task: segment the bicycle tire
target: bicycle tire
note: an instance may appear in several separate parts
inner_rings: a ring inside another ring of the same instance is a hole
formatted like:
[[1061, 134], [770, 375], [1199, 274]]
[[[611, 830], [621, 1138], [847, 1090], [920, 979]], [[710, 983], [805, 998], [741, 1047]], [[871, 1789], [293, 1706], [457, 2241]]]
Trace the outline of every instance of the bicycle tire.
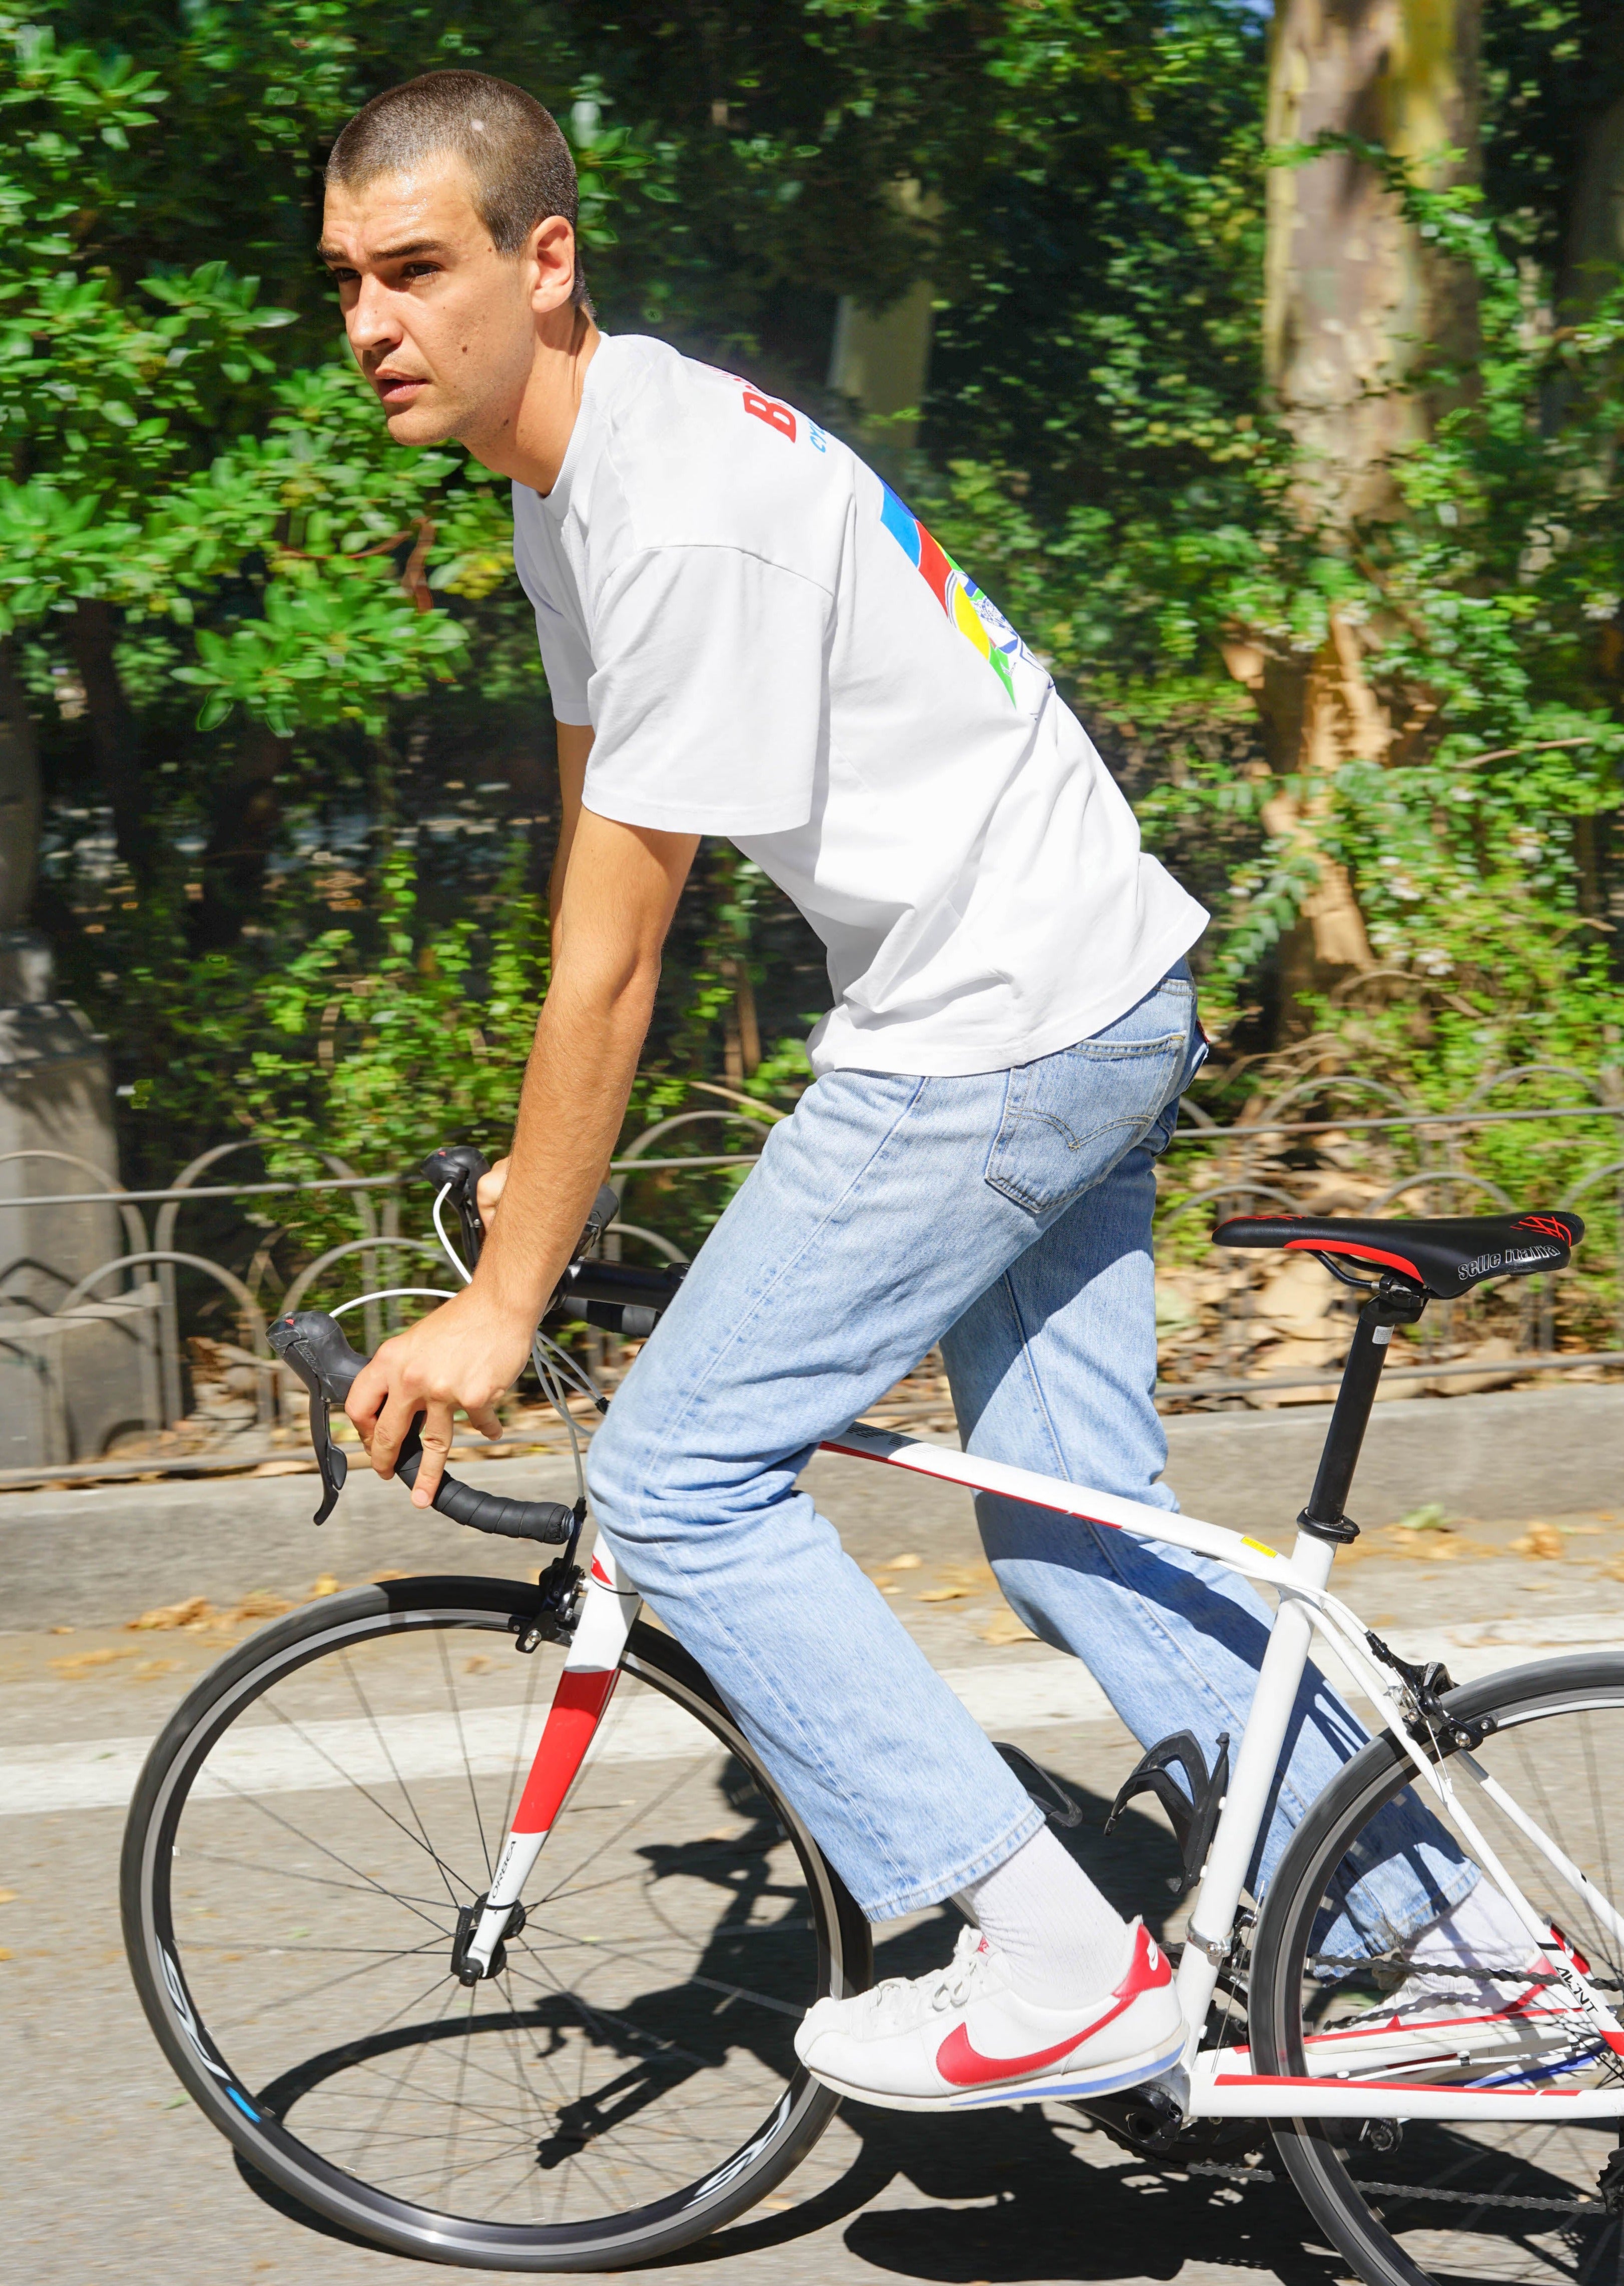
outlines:
[[[384, 1898], [398, 1906], [402, 1899], [392, 1892], [365, 1888], [367, 1847], [359, 1838], [335, 1851], [322, 1839], [351, 1832], [351, 1817], [369, 1834], [375, 1824], [383, 1839], [415, 1867], [433, 1863], [444, 1880], [448, 1903], [429, 1900], [440, 1926], [416, 1951], [430, 1975], [438, 1967], [453, 1986], [449, 1972], [450, 1905], [478, 1876], [463, 1877], [454, 1889], [425, 1818], [451, 1799], [450, 1780], [410, 1778], [411, 1755], [422, 1762], [421, 1714], [409, 1718], [372, 1712], [379, 1747], [422, 1835], [419, 1856], [411, 1857], [418, 1843], [403, 1813], [393, 1834], [319, 1768], [307, 1766], [311, 1753], [325, 1754], [335, 1769], [335, 1726], [299, 1719], [286, 1706], [327, 1707], [345, 1675], [367, 1668], [367, 1689], [391, 1665], [402, 1673], [398, 1644], [421, 1670], [430, 1659], [430, 1643], [451, 1676], [447, 1639], [471, 1629], [487, 1645], [535, 1608], [536, 1588], [519, 1580], [440, 1577], [390, 1580], [327, 1597], [270, 1625], [210, 1669], [187, 1697], [154, 1744], [131, 1801], [122, 1863], [122, 1906], [130, 1971], [152, 2029], [186, 2091], [250, 2166], [307, 2209], [388, 2250], [464, 2266], [540, 2273], [619, 2268], [655, 2258], [714, 2230], [759, 2201], [805, 2156], [837, 2109], [837, 2101], [787, 2057], [777, 2099], [751, 2129], [692, 2179], [657, 2196], [595, 2215], [540, 2223], [488, 2214], [470, 2217], [366, 2179], [311, 2144], [288, 2118], [315, 2101], [319, 2118], [327, 2115], [319, 2109], [330, 2101], [336, 2117], [343, 2113], [337, 2092], [350, 2085], [369, 2086], [367, 2072], [418, 2086], [399, 2100], [416, 2104], [425, 2117], [423, 2076], [444, 2078], [455, 2035], [423, 2020], [417, 2046], [403, 2063], [403, 2034], [384, 2035], [386, 2045], [351, 2040], [347, 2048], [341, 2039], [311, 2061], [265, 2080], [242, 2076], [232, 2058], [233, 2041], [240, 2047], [282, 2038], [273, 2021], [278, 2005], [266, 1995], [288, 1960], [339, 1951], [377, 1953], [373, 1965], [338, 1975], [325, 2004], [301, 2002], [294, 2022], [319, 2004], [321, 2023], [336, 2022], [345, 1990], [364, 1988], [367, 1976], [397, 1975], [390, 1947], [325, 1943], [301, 1949], [265, 1942], [280, 1932], [269, 1916], [280, 1908], [282, 1888], [296, 1880], [296, 1898], [316, 1900], [297, 1909], [327, 1914], [327, 1935], [357, 1934], [341, 1917], [359, 1915], [369, 1924], [384, 1919]], [[729, 1774], [728, 1799], [747, 1804], [757, 1863], [787, 1867], [786, 1878], [804, 1889], [808, 1919], [768, 1920], [728, 1933], [734, 1951], [744, 1950], [751, 1971], [765, 1956], [786, 1955], [785, 1990], [799, 1975], [812, 1975], [817, 1995], [862, 1990], [872, 1974], [868, 1924], [790, 1807], [777, 1796], [768, 1773], [693, 1659], [672, 1639], [643, 1623], [632, 1631], [610, 1721], [624, 1701], [650, 1707], [657, 1727], [654, 1754], [640, 1762], [597, 1759], [584, 1772], [538, 1866], [551, 1871], [554, 1886], [544, 1907], [556, 1921], [568, 1903], [571, 1858], [562, 1877], [556, 1852], [564, 1835], [566, 1849], [592, 1849], [611, 1872], [619, 1860], [595, 1828], [585, 1842], [567, 1840], [572, 1807], [583, 1801], [582, 1831], [593, 1805], [585, 1801], [593, 1770], [613, 1771], [622, 1790], [643, 1783], [650, 1804], [651, 1826], [665, 1818], [674, 1839], [669, 1844], [656, 1840], [635, 1851], [617, 1842], [623, 1856], [647, 1862], [646, 1887], [658, 1906], [653, 1927], [673, 1925], [672, 1887], [680, 1899], [731, 1877], [731, 1859], [721, 1870], [712, 1862], [727, 1846], [682, 1840], [669, 1773], [682, 1765], [659, 1759], [666, 1733], [693, 1736], [695, 1768]], [[564, 2155], [544, 2161], [547, 2136], [524, 2165], [538, 2176], [544, 2164], [578, 2172], [590, 2148], [599, 2172], [612, 2183], [630, 2175], [638, 2156], [634, 2127], [648, 2137], [648, 2113], [671, 2117], [677, 2094], [690, 2088], [690, 2077], [674, 2080], [668, 2095], [660, 2075], [689, 2067], [669, 2064], [667, 2053], [686, 2058], [691, 2051], [658, 2038], [661, 2019], [633, 2021], [636, 2006], [606, 2012], [601, 1998], [576, 1999], [579, 2025], [571, 2017], [568, 1994], [554, 1992], [542, 1978], [540, 1999], [496, 2007], [483, 2018], [474, 2013], [479, 1995], [494, 1995], [503, 1979], [475, 1986], [462, 2037], [464, 2068], [472, 2049], [491, 2079], [491, 2056], [520, 2052], [524, 2039], [546, 2019], [545, 2038], [559, 2043], [570, 2038], [588, 2061], [607, 2051], [612, 2061], [632, 2054], [633, 2067], [657, 2092], [631, 2122], [616, 2122], [631, 2157], [603, 2164], [603, 2136], [595, 2143], [578, 2124], [550, 2135]], [[747, 2006], [727, 2022], [717, 2055], [698, 2061], [713, 2066], [706, 2089], [713, 2115], [726, 2126], [729, 2104], [714, 2097], [719, 2077], [745, 2107], [753, 2101], [756, 2082], [769, 2075], [754, 2048], [746, 2058], [733, 2029], [742, 2017], [753, 2023], [752, 2004], [779, 2012], [769, 2022], [773, 2053], [785, 2049], [799, 2003], [746, 1989], [750, 1981], [742, 1968], [733, 1987], [709, 1980], [714, 1990], [708, 2005], [713, 2017], [732, 2005], [713, 1997], [725, 1990], [744, 1990]], [[257, 1943], [245, 1956], [222, 1951], [205, 1929], [205, 1918], [217, 1916], [222, 1905], [195, 1900], [245, 1895], [261, 1902]], [[235, 1832], [247, 1826], [252, 1837], [267, 1830], [255, 1819], [264, 1815], [283, 1840], [256, 1873], [220, 1872], [208, 1838], [234, 1818], [236, 1826], [225, 1833], [228, 1866], [237, 1864]], [[258, 1964], [247, 2003], [249, 2013], [229, 2032], [217, 2006], [213, 2026], [198, 1996], [199, 1981], [211, 1996], [233, 1989], [225, 1964], [247, 1959]], [[233, 1768], [254, 1767], [253, 1757], [293, 1756], [291, 1793], [287, 1770], [260, 1774], [264, 1785], [281, 1785], [285, 1790], [257, 1798], [229, 1777]], [[477, 1714], [459, 1715], [456, 1733], [477, 1812], [483, 1766], [467, 1739], [477, 1731]], [[288, 1834], [310, 1831], [327, 1855], [307, 1859], [292, 1855], [303, 1844], [287, 1841]], [[524, 1760], [540, 1733], [545, 1695], [525, 1726]], [[492, 2027], [506, 2042], [506, 2051], [477, 2048], [476, 2042]], [[351, 1780], [369, 1800], [388, 1791], [382, 1780]], [[763, 1894], [777, 1896], [768, 1873], [753, 1872], [756, 1904]], [[343, 1878], [325, 1860], [335, 1856], [365, 1879]], [[366, 1770], [367, 1758], [348, 1744], [341, 1747], [352, 1764]], [[687, 1989], [656, 1997], [674, 2006], [686, 2005]], [[607, 1942], [588, 1931], [574, 1941], [600, 1949]], [[464, 1671], [496, 1668], [488, 1657], [471, 1659]], [[523, 2110], [527, 2085], [511, 2097], [516, 2118]], [[698, 2132], [685, 2130], [680, 2150], [700, 2143]], [[409, 2133], [395, 2140], [415, 2164]], [[516, 1938], [513, 1968], [530, 1938]], [[613, 1891], [611, 1877], [595, 1881], [596, 1891]], [[587, 1955], [590, 1969], [614, 1952]], [[702, 1788], [693, 1804], [693, 1815], [703, 1815]], [[330, 1808], [320, 1796], [326, 1791], [341, 1794]], [[313, 1863], [317, 1874], [298, 1873], [296, 1866]], [[538, 2096], [535, 2117], [552, 2117]], [[497, 1687], [515, 1669], [496, 1669]], [[589, 1910], [604, 1913], [616, 1903], [595, 1904]], [[635, 1870], [622, 1881], [621, 1906]], [[753, 1954], [745, 1936], [761, 1935]], [[579, 2152], [569, 2148], [570, 2136], [581, 2139]], [[546, 1954], [557, 1954], [550, 1932]], [[570, 2104], [556, 2108], [561, 2122]], [[503, 1989], [519, 1989], [511, 1975]], [[540, 1663], [524, 1662], [526, 1675]]]
[[[1527, 2281], [1614, 2279], [1620, 2264], [1620, 2223], [1596, 2195], [1599, 2173], [1619, 2132], [1605, 2120], [1565, 2127], [1556, 2117], [1549, 2124], [1408, 2122], [1401, 2135], [1402, 2156], [1361, 2148], [1363, 2123], [1298, 2120], [1273, 2123], [1274, 2142], [1284, 2167], [1319, 2226], [1368, 2286], [1435, 2286], [1439, 2275]], [[1371, 1819], [1413, 1778], [1413, 1768], [1389, 1732], [1366, 1745], [1313, 1804], [1283, 1856], [1261, 1907], [1250, 1983], [1250, 2021], [1257, 2069], [1270, 2075], [1306, 2072], [1303, 2003], [1311, 1935], [1334, 1876]], [[1479, 1759], [1528, 1757], [1529, 1726], [1569, 1716], [1583, 1726], [1561, 1741], [1547, 1738], [1529, 1809], [1591, 1876], [1624, 1872], [1624, 1813], [1610, 1820], [1614, 1842], [1607, 1841], [1602, 1787], [1588, 1812], [1561, 1778], [1573, 1751], [1594, 1781], [1599, 1770], [1591, 1723], [1605, 1715], [1611, 1771], [1624, 1744], [1624, 1655], [1597, 1652], [1529, 1664], [1454, 1690], [1444, 1702], [1462, 1718], [1496, 1717]], [[1537, 1910], [1550, 1912], [1617, 1996], [1621, 1946], [1593, 1919], [1581, 1926], [1572, 1892], [1563, 1888], [1561, 1910], [1541, 1893], [1541, 1860], [1516, 1858], [1517, 1836], [1499, 1824], [1489, 1833]], [[1470, 2246], [1447, 2253], [1446, 2273], [1426, 2267], [1430, 2241], [1465, 2231]], [[1565, 2234], [1564, 2259], [1540, 2251], [1541, 2235]], [[1575, 1843], [1588, 1831], [1596, 1856], [1589, 1864]], [[1499, 2243], [1515, 2237], [1515, 2255]]]

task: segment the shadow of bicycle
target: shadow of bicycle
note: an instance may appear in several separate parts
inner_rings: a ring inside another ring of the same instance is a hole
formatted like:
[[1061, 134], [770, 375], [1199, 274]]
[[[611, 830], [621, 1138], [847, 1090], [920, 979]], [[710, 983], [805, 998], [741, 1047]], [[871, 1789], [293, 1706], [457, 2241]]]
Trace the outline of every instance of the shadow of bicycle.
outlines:
[[[1324, 2247], [1290, 2186], [1168, 2169], [1116, 2143], [1081, 2114], [997, 2109], [966, 2117], [910, 2115], [847, 2103], [840, 2128], [857, 2147], [840, 2175], [785, 2211], [756, 2213], [660, 2263], [662, 2270], [694, 2269], [798, 2247], [837, 2232], [847, 2259], [887, 2274], [956, 2285], [1176, 2277], [1187, 2263], [1271, 2274], [1290, 2286], [1326, 2286], [1347, 2274], [1345, 2261]], [[803, 2001], [805, 1894], [771, 1862], [782, 1834], [737, 1764], [720, 1785], [729, 1810], [752, 1821], [738, 1836], [640, 1849], [652, 1888], [680, 1879], [719, 1891], [719, 1911], [690, 1972], [607, 2009], [579, 1990], [552, 1989], [480, 2018], [493, 2037], [533, 2038], [539, 2061], [585, 2032], [603, 2070], [594, 2085], [559, 2105], [534, 2149], [537, 2170], [550, 2176], [745, 2053], [785, 2084], [795, 2070], [792, 2040]], [[1084, 1814], [1065, 1841], [1114, 1904], [1163, 1935], [1179, 1856], [1167, 1828], [1134, 1809], [1106, 1836], [1108, 1801], [1056, 1771]], [[401, 2026], [307, 2059], [260, 2094], [286, 2120], [302, 2100], [360, 2063], [375, 2063], [417, 2043], [463, 2037], [461, 2025]], [[946, 1907], [903, 1927], [877, 1947], [876, 1975], [915, 1975], [945, 1959], [959, 1922]], [[279, 2212], [327, 2235], [363, 2243], [307, 2211], [238, 2160], [244, 2182]], [[1221, 2164], [1277, 2170], [1262, 2142], [1210, 2155]], [[737, 2007], [746, 1951], [752, 2006]], [[1465, 2262], [1462, 2273], [1480, 2286], [1484, 2272]], [[1510, 2227], [1502, 2238], [1508, 2256], [1520, 2240]]]

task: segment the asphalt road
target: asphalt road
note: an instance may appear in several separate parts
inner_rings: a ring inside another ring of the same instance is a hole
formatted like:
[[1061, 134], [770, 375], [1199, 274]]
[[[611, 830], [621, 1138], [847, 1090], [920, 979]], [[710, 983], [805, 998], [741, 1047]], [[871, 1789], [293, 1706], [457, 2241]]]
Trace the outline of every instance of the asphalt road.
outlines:
[[[63, 1580], [60, 1619], [0, 1638], [0, 1765], [43, 1789], [0, 1823], [0, 2151], [5, 2275], [33, 2286], [116, 2279], [123, 2286], [198, 2286], [253, 2279], [272, 2286], [383, 2286], [401, 2274], [397, 2258], [342, 2237], [249, 2179], [171, 2077], [132, 1997], [121, 1946], [114, 1898], [123, 1743], [150, 1738], [190, 1679], [256, 1623], [240, 1600], [261, 1585], [248, 1555], [230, 1588], [213, 1583], [213, 1608], [175, 1628], [79, 1625], [71, 1580]], [[1155, 2171], [1058, 2109], [940, 2121], [852, 2107], [769, 2204], [646, 2276], [714, 2275], [727, 2286], [799, 2286], [799, 2282], [1021, 2282], [1023, 2286], [1177, 2278], [1195, 2286], [1257, 2272], [1297, 2282], [1344, 2276], [1287, 2187]], [[1164, 1892], [1172, 1845], [1155, 1813], [1132, 1812], [1109, 1840], [1101, 1832], [1107, 1805], [1139, 1750], [1068, 1664], [1034, 1644], [1010, 1641], [997, 1596], [978, 1575], [967, 1510], [957, 1495], [922, 1486], [876, 1510], [833, 1487], [827, 1502], [866, 1569], [918, 1556], [882, 1573], [899, 1612], [992, 1728], [1023, 1745], [1067, 1783], [1085, 1809], [1075, 1846], [1102, 1887], [1129, 1912]], [[1346, 1590], [1363, 1612], [1408, 1639], [1431, 1629], [1453, 1636], [1458, 1664], [1510, 1664], [1526, 1644], [1624, 1638], [1624, 1528], [1596, 1512], [1553, 1519], [1549, 1558], [1514, 1552], [1524, 1522], [1472, 1525], [1465, 1552], [1432, 1560], [1431, 1542], [1377, 1544], [1345, 1573]], [[957, 1920], [934, 1912], [883, 1930], [879, 1972], [911, 1973], [946, 1956]], [[1481, 2247], [1462, 2241], [1444, 2267], [1484, 2275]], [[1067, 1719], [1065, 1689], [1076, 1675], [1077, 1720]]]

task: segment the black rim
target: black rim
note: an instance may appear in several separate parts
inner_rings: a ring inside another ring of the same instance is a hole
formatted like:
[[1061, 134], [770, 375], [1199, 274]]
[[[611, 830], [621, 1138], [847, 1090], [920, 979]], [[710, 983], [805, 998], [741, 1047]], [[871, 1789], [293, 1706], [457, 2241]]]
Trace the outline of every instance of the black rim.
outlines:
[[[764, 2118], [721, 2153], [661, 2194], [617, 2207], [614, 2192], [628, 2168], [602, 2165], [604, 2110], [595, 2095], [575, 2107], [558, 2101], [551, 2148], [538, 2145], [537, 2167], [569, 2170], [579, 2181], [596, 2169], [603, 2211], [559, 2221], [514, 2221], [460, 2214], [365, 2179], [296, 2134], [280, 2115], [321, 2102], [324, 2091], [365, 2073], [403, 2076], [429, 2054], [431, 2072], [460, 2038], [465, 2062], [474, 2030], [516, 2058], [522, 2039], [537, 2050], [567, 2038], [633, 2058], [621, 2080], [659, 2082], [660, 2060], [637, 2054], [638, 2027], [571, 1998], [546, 1961], [550, 1932], [545, 1916], [516, 1939], [501, 1983], [511, 2005], [495, 2006], [496, 1982], [475, 1988], [471, 2001], [484, 2012], [459, 2018], [470, 1998], [449, 1978], [448, 1915], [477, 1881], [487, 1881], [490, 1840], [480, 1825], [480, 1856], [470, 1868], [439, 1861], [406, 1783], [398, 1789], [404, 1813], [390, 1809], [398, 1850], [414, 1845], [426, 1876], [422, 1896], [404, 1901], [421, 1921], [425, 1985], [435, 1986], [432, 2020], [379, 2025], [365, 2042], [342, 2038], [251, 2087], [235, 2077], [193, 1998], [174, 1926], [173, 1855], [200, 1771], [240, 1714], [318, 1660], [396, 1636], [432, 1633], [440, 1651], [459, 1628], [499, 1640], [528, 1592], [508, 1582], [448, 1580], [400, 1582], [346, 1595], [268, 1629], [203, 1680], [159, 1741], [138, 1791], [125, 1853], [127, 1929], [142, 1997], [164, 2046], [210, 2117], [265, 2174], [335, 2221], [401, 2248], [495, 2266], [528, 2256], [530, 2267], [626, 2251], [631, 2243], [669, 2245], [711, 2229], [751, 2202], [799, 2157], [833, 2113], [834, 2102], [790, 2061]], [[851, 1989], [866, 1976], [865, 1932], [844, 1893], [684, 1654], [669, 1640], [639, 1628], [625, 1670], [700, 1725], [718, 1759], [746, 1774], [748, 1799], [774, 1821], [773, 1846], [785, 1839], [806, 1896], [800, 1954], [816, 1957], [816, 1990]], [[492, 2104], [464, 2103], [461, 2086], [455, 2101], [474, 2123], [464, 2176], [484, 2166], [478, 2137], [489, 2146], [503, 2133]], [[367, 1868], [328, 1849], [318, 1878], [327, 1888], [355, 1890]], [[274, 1831], [310, 1841], [285, 1809], [297, 1794], [272, 1798], [266, 1811]], [[650, 1894], [658, 1897], [663, 1844], [650, 1841]], [[682, 2068], [667, 2068], [668, 2085], [644, 2097], [650, 2107], [682, 2083]], [[495, 1801], [504, 1831], [516, 1780], [510, 1775]], [[678, 1872], [706, 1871], [690, 1842]], [[420, 1947], [370, 1948], [396, 1964]], [[286, 1742], [257, 1723], [237, 1738]], [[698, 2061], [729, 2071], [732, 2050]], [[340, 1963], [332, 1980], [336, 1990], [359, 1971]], [[710, 1979], [712, 1991], [730, 2006], [726, 1983]], [[618, 2097], [637, 2113], [638, 2088]], [[540, 1674], [537, 1660], [524, 1660], [526, 1680]], [[697, 2132], [683, 2138], [690, 2151], [705, 2140]], [[616, 2132], [634, 2132], [616, 2116]]]

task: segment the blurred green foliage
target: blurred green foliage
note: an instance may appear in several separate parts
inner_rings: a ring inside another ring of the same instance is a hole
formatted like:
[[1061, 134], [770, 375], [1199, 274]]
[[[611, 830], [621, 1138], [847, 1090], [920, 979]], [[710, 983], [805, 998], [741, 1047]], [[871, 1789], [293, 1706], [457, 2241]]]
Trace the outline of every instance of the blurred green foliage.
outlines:
[[[1431, 440], [1402, 469], [1403, 516], [1347, 544], [1302, 522], [1289, 442], [1268, 415], [1260, 363], [1265, 28], [1242, 0], [786, 0], [775, 9], [382, 4], [382, 0], [65, 0], [44, 22], [0, 0], [0, 628], [11, 631], [39, 722], [51, 821], [39, 909], [72, 986], [109, 1034], [127, 1094], [129, 1170], [161, 1178], [188, 1147], [253, 1128], [288, 1153], [319, 1140], [375, 1169], [459, 1128], [501, 1139], [546, 958], [536, 904], [549, 840], [546, 698], [525, 605], [510, 574], [503, 492], [456, 451], [398, 452], [348, 367], [313, 244], [326, 145], [359, 101], [414, 70], [466, 62], [519, 79], [556, 111], [580, 166], [588, 273], [603, 319], [737, 367], [850, 430], [824, 382], [837, 296], [879, 306], [923, 275], [937, 296], [932, 382], [906, 486], [940, 537], [1045, 654], [1135, 800], [1148, 836], [1214, 910], [1203, 981], [1229, 1052], [1207, 1084], [1241, 1101], [1276, 1018], [1274, 953], [1305, 894], [1301, 865], [1262, 825], [1268, 780], [1251, 704], [1224, 657], [1240, 634], [1312, 649], [1333, 608], [1377, 632], [1377, 685], [1426, 700], [1399, 768], [1344, 767], [1326, 831], [1357, 885], [1383, 986], [1313, 1011], [1326, 1058], [1445, 1103], [1496, 1068], [1539, 1059], [1615, 1068], [1620, 1014], [1613, 911], [1624, 577], [1614, 484], [1624, 306], [1603, 280], [1577, 323], [1558, 307], [1582, 130], [1624, 88], [1617, 12], [1589, 0], [1512, 0], [1489, 13], [1483, 193], [1432, 199], [1395, 173], [1413, 219], [1478, 273], [1483, 353]], [[825, 998], [816, 949], [770, 885], [709, 852], [682, 903], [634, 1125], [721, 1071], [740, 968], [761, 1001], [763, 1090], [798, 1084], [797, 1039]], [[140, 731], [141, 863], [109, 849], [72, 620], [87, 602], [115, 611], [118, 670]]]

